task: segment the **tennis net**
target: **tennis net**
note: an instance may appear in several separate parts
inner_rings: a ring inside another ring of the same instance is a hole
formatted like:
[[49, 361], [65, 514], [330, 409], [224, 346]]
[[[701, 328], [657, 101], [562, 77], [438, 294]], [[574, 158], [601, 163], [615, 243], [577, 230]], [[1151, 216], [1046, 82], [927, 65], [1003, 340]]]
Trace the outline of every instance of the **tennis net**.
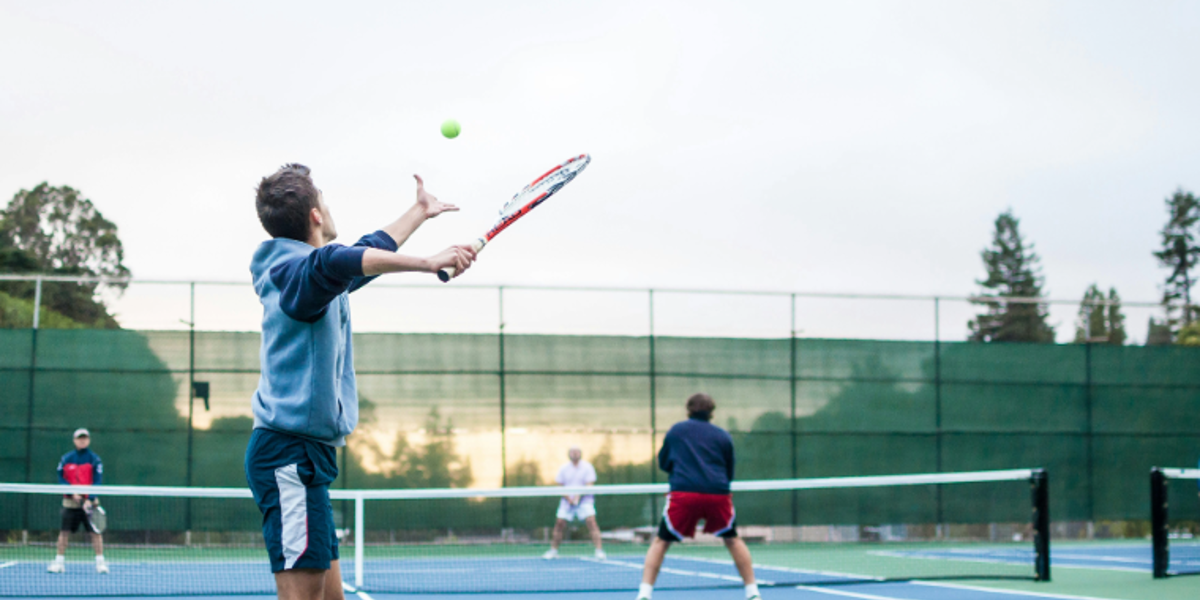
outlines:
[[1197, 499], [1197, 483], [1200, 479], [1200, 469], [1174, 468], [1156, 468], [1151, 469], [1151, 509], [1153, 577], [1158, 578], [1180, 575], [1200, 575], [1200, 504]]
[[[347, 589], [388, 593], [448, 593], [637, 590], [648, 540], [655, 536], [667, 486], [650, 484], [554, 488], [382, 490], [330, 490], [340, 544], [342, 576]], [[912, 579], [989, 578], [1049, 579], [1049, 533], [1047, 479], [1044, 470], [1020, 470], [736, 482], [733, 493], [739, 535], [750, 545], [760, 586], [829, 585]], [[0, 483], [0, 596], [86, 596], [272, 594], [275, 590], [260, 532], [262, 518], [247, 490], [234, 488], [181, 488], [118, 486], [79, 487]], [[735, 587], [743, 585], [719, 538], [703, 537], [671, 547], [656, 587], [660, 589]], [[67, 552], [66, 573], [47, 573], [60, 523], [60, 499], [64, 493], [96, 493], [108, 515], [104, 539], [109, 574], [95, 572], [91, 547], [76, 533]], [[563, 494], [593, 494], [606, 556], [596, 556], [585, 526], [571, 525], [556, 559], [541, 558], [550, 545], [556, 510]]]

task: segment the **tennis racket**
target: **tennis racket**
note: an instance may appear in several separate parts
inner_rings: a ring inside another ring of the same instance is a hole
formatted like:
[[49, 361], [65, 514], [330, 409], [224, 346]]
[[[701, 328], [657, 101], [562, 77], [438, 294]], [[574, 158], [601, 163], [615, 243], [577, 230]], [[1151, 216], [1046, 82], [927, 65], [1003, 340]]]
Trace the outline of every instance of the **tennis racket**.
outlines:
[[[571, 158], [542, 175], [516, 194], [500, 209], [500, 218], [492, 228], [483, 236], [470, 244], [477, 253], [500, 233], [548, 199], [570, 182], [590, 163], [590, 155], [583, 154]], [[448, 282], [455, 274], [457, 268], [447, 267], [438, 271], [438, 277], [443, 282]]]
[[103, 507], [100, 506], [98, 502], [92, 502], [85, 506], [85, 513], [90, 529], [97, 534], [102, 534], [106, 528], [107, 522], [107, 514]]

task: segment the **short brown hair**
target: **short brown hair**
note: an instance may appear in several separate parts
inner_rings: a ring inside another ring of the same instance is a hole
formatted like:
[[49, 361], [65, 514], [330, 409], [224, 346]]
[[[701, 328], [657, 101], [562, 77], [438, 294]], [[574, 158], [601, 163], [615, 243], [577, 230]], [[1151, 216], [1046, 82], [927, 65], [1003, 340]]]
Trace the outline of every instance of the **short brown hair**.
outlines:
[[312, 209], [318, 207], [319, 192], [312, 181], [309, 167], [296, 163], [289, 163], [261, 181], [256, 191], [256, 207], [258, 216], [263, 227], [273, 238], [287, 238], [305, 242], [309, 236], [309, 214]]
[[686, 405], [689, 417], [709, 421], [712, 419], [712, 414], [716, 407], [714, 401], [708, 394], [702, 393], [696, 393], [689, 398]]

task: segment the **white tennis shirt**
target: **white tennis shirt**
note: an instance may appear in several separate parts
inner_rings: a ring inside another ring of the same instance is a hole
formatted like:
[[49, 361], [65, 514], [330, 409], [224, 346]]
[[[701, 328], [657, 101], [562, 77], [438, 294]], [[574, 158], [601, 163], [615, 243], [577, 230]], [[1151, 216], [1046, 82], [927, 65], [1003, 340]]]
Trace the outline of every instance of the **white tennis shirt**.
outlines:
[[[596, 472], [593, 466], [588, 462], [581, 459], [577, 465], [569, 461], [560, 468], [555, 480], [559, 484], [565, 486], [584, 486], [597, 482], [597, 477]], [[586, 495], [581, 498], [580, 503], [592, 503], [595, 497], [591, 495]]]

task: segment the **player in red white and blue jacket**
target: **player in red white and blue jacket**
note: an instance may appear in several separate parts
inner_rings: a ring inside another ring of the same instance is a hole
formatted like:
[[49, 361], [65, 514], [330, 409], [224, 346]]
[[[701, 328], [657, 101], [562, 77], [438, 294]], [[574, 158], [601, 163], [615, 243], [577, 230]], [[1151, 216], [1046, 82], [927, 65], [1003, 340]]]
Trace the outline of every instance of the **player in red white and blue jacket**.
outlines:
[[[90, 534], [96, 557], [96, 571], [103, 574], [108, 573], [109, 569], [104, 559], [102, 536], [91, 529], [88, 519], [88, 512], [99, 502], [95, 495], [69, 494], [62, 498], [61, 523], [57, 546], [57, 556], [47, 569], [51, 573], [65, 573], [65, 554], [70, 534], [82, 528]], [[67, 485], [100, 485], [103, 477], [103, 465], [99, 456], [90, 449], [90, 434], [85, 428], [76, 429], [73, 437], [75, 450], [64, 454], [57, 467], [59, 483]]]

